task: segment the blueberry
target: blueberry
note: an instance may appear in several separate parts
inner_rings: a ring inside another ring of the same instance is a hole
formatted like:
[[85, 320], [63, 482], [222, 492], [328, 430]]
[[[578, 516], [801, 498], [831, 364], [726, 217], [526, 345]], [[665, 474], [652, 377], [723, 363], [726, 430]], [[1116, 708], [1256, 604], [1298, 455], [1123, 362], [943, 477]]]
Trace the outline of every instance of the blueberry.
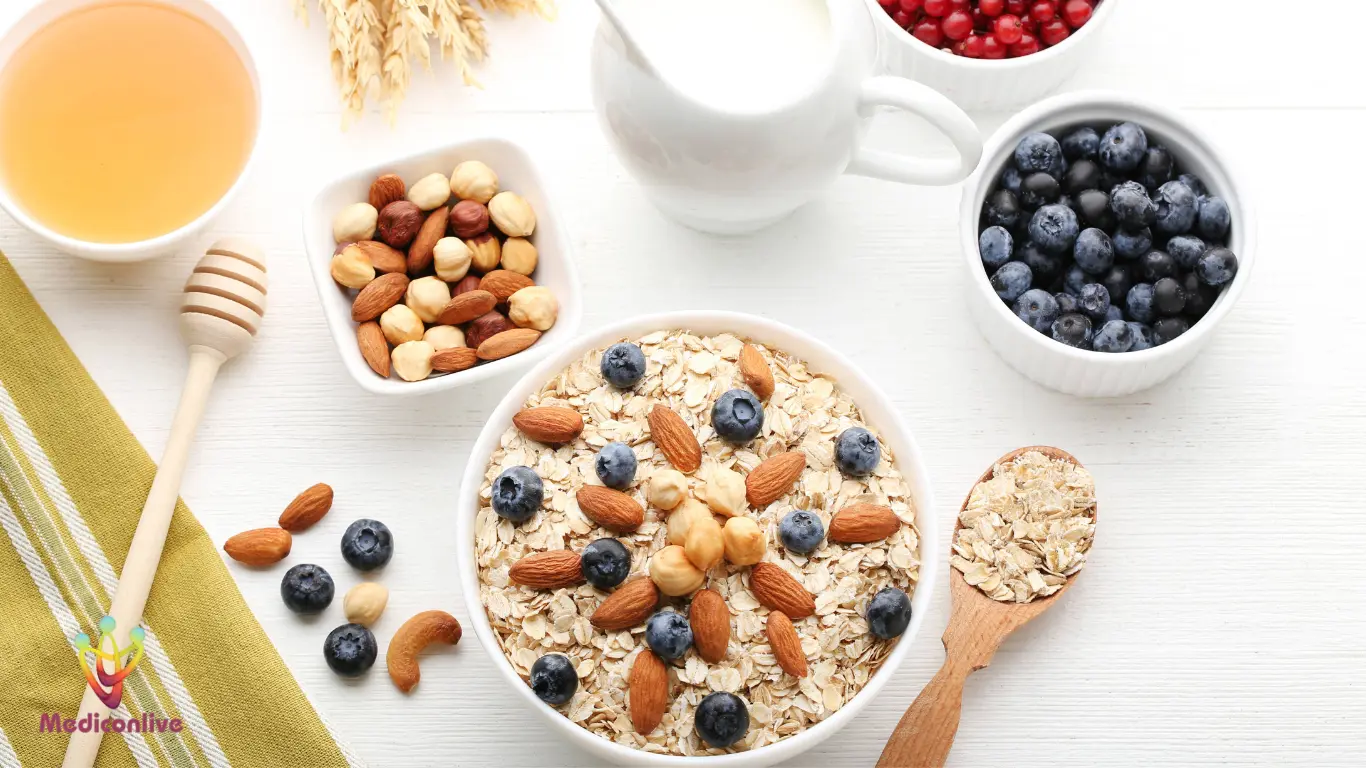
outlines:
[[843, 474], [850, 477], [865, 477], [872, 473], [880, 461], [881, 449], [875, 436], [863, 427], [850, 427], [839, 434], [836, 440], [835, 453], [835, 463]]
[[646, 643], [656, 655], [665, 660], [674, 660], [682, 657], [693, 643], [693, 634], [688, 620], [679, 613], [672, 611], [662, 611], [651, 616], [647, 623], [645, 635]]
[[335, 590], [334, 582], [326, 570], [319, 566], [311, 564], [301, 564], [292, 567], [285, 574], [281, 583], [281, 596], [286, 606], [296, 613], [305, 614], [319, 613], [329, 605], [333, 598]]
[[1065, 256], [1047, 253], [1031, 241], [1024, 244], [1017, 252], [1017, 258], [1030, 268], [1034, 284], [1043, 285], [1050, 284], [1062, 276], [1065, 262]]
[[1205, 315], [1213, 305], [1219, 294], [1219, 289], [1204, 284], [1194, 272], [1189, 272], [1182, 279], [1182, 285], [1186, 298], [1184, 313], [1193, 320], [1197, 320]]
[[564, 654], [547, 654], [542, 656], [533, 663], [530, 675], [530, 685], [538, 698], [554, 707], [568, 702], [572, 698], [578, 687], [578, 676], [572, 662]]
[[1052, 295], [1057, 303], [1059, 316], [1078, 312], [1079, 310], [1078, 304], [1075, 296], [1065, 292], [1059, 292]]
[[1057, 201], [1062, 192], [1061, 187], [1057, 179], [1046, 173], [1038, 172], [1030, 174], [1024, 178], [1020, 190], [1020, 202], [1025, 209], [1030, 210], [1036, 209], [1043, 205]]
[[1238, 267], [1237, 258], [1233, 252], [1223, 246], [1216, 246], [1207, 249], [1197, 262], [1195, 272], [1201, 281], [1208, 285], [1215, 286], [1221, 286], [1231, 281], [1235, 277]]
[[985, 207], [985, 213], [986, 223], [990, 226], [1000, 226], [1008, 229], [1013, 228], [1021, 221], [1021, 208], [1016, 193], [1006, 189], [999, 189], [988, 198]]
[[337, 674], [348, 677], [359, 676], [371, 668], [376, 660], [378, 652], [377, 642], [372, 632], [361, 624], [349, 623], [332, 630], [325, 639], [323, 652], [327, 664]]
[[1029, 234], [1031, 239], [1046, 251], [1053, 253], [1065, 253], [1072, 247], [1080, 229], [1075, 212], [1063, 205], [1051, 204], [1042, 207], [1034, 213], [1029, 222]]
[[1112, 267], [1101, 276], [1100, 283], [1105, 286], [1112, 300], [1112, 305], [1126, 296], [1133, 283], [1130, 268], [1124, 265], [1117, 265]]
[[1073, 210], [1075, 214], [1077, 211], [1077, 207], [1074, 199], [1069, 195], [1063, 194], [1056, 200], [1057, 204], [1063, 205]]
[[637, 345], [625, 342], [612, 345], [604, 352], [600, 364], [600, 370], [605, 379], [613, 385], [623, 389], [632, 387], [643, 378], [646, 368], [646, 362], [642, 350]]
[[902, 635], [909, 625], [912, 614], [911, 602], [905, 592], [894, 587], [886, 587], [875, 594], [868, 604], [866, 619], [871, 633], [882, 639], [891, 639]]
[[1152, 250], [1141, 257], [1136, 266], [1135, 273], [1138, 278], [1146, 282], [1155, 282], [1163, 278], [1174, 276], [1177, 272], [1176, 260], [1170, 254], [1160, 250]]
[[1111, 303], [1108, 290], [1103, 285], [1096, 283], [1091, 283], [1084, 286], [1078, 298], [1078, 302], [1081, 312], [1096, 323], [1104, 321]]
[[1089, 274], [1098, 275], [1107, 271], [1114, 264], [1114, 253], [1112, 241], [1106, 233], [1096, 228], [1089, 228], [1082, 231], [1077, 237], [1073, 251], [1076, 264]]
[[343, 534], [341, 540], [341, 553], [346, 562], [360, 570], [369, 571], [387, 564], [393, 556], [393, 537], [386, 525], [374, 519], [359, 519], [350, 524]]
[[1133, 352], [1140, 351], [1151, 348], [1155, 345], [1151, 327], [1142, 323], [1130, 321], [1128, 325], [1132, 333], [1132, 337], [1133, 341], [1129, 351]]
[[1015, 194], [1018, 195], [1022, 181], [1022, 177], [1018, 169], [1011, 165], [1002, 172], [1000, 179], [1000, 187], [1010, 191]]
[[1178, 235], [1170, 239], [1167, 244], [1166, 250], [1173, 258], [1181, 269], [1190, 270], [1194, 268], [1196, 263], [1207, 247], [1203, 240], [1193, 235]]
[[1026, 292], [1017, 299], [1013, 307], [1016, 316], [1036, 330], [1042, 333], [1048, 333], [1053, 321], [1059, 316], [1058, 303], [1056, 299], [1045, 290], [1036, 288]]
[[1207, 195], [1207, 189], [1204, 183], [1198, 176], [1188, 173], [1182, 173], [1177, 178], [1188, 186], [1199, 199]]
[[1061, 141], [1061, 149], [1066, 159], [1075, 161], [1084, 158], [1094, 158], [1098, 150], [1101, 138], [1095, 129], [1088, 127], [1082, 127], [1069, 132]]
[[1057, 139], [1046, 133], [1031, 133], [1021, 139], [1014, 152], [1015, 165], [1024, 176], [1037, 172], [1049, 173], [1055, 176], [1061, 175], [1063, 168], [1063, 155], [1061, 146]]
[[821, 544], [825, 535], [824, 526], [820, 518], [811, 512], [803, 510], [793, 510], [782, 519], [779, 526], [779, 535], [783, 544], [788, 550], [802, 554], [807, 554], [817, 549]]
[[755, 395], [747, 390], [733, 389], [726, 392], [717, 400], [712, 409], [712, 426], [718, 436], [727, 441], [736, 444], [748, 443], [758, 435], [764, 424], [763, 406]]
[[597, 476], [606, 487], [623, 490], [629, 487], [634, 479], [637, 468], [637, 458], [629, 446], [620, 442], [612, 442], [600, 449], [595, 460], [595, 468]]
[[1153, 324], [1153, 339], [1155, 345], [1160, 346], [1174, 340], [1189, 330], [1190, 324], [1185, 318], [1177, 317], [1163, 317]]
[[1184, 310], [1186, 303], [1186, 295], [1181, 283], [1172, 277], [1165, 277], [1158, 280], [1153, 287], [1154, 296], [1153, 303], [1158, 314], [1162, 316], [1173, 316], [1181, 314]]
[[1105, 322], [1116, 320], [1124, 320], [1125, 318], [1123, 310], [1118, 306], [1114, 304], [1111, 304], [1107, 311], [1104, 321]]
[[594, 587], [605, 590], [621, 584], [629, 575], [631, 566], [631, 556], [626, 547], [615, 538], [602, 538], [589, 543], [581, 552], [581, 572], [588, 583]]
[[1051, 335], [1054, 340], [1076, 348], [1089, 349], [1092, 335], [1092, 325], [1090, 320], [1084, 315], [1077, 313], [1063, 315], [1051, 326]]
[[1201, 199], [1196, 226], [1197, 233], [1209, 241], [1217, 241], [1222, 242], [1228, 233], [1231, 225], [1231, 214], [1228, 205], [1221, 197], [1212, 196]]
[[1119, 226], [1133, 231], [1153, 224], [1157, 213], [1157, 206], [1150, 198], [1146, 189], [1139, 183], [1132, 181], [1125, 181], [1113, 188], [1110, 194], [1111, 210]]
[[744, 737], [749, 727], [749, 714], [744, 701], [737, 696], [727, 692], [715, 692], [706, 696], [697, 706], [695, 713], [695, 729], [702, 740], [712, 747], [723, 748], [730, 746]]
[[1158, 209], [1154, 225], [1157, 231], [1166, 235], [1174, 235], [1188, 232], [1195, 223], [1198, 205], [1196, 195], [1181, 181], [1170, 181], [1165, 183], [1158, 189], [1154, 200]]
[[1116, 256], [1123, 259], [1136, 259], [1152, 249], [1153, 243], [1151, 232], [1146, 226], [1132, 230], [1120, 229], [1112, 235], [1112, 242]]
[[993, 272], [1005, 263], [1010, 260], [1014, 245], [1012, 236], [1004, 227], [997, 225], [984, 229], [979, 236], [979, 251], [984, 266], [989, 272]]
[[1094, 227], [1109, 231], [1113, 226], [1113, 215], [1110, 210], [1110, 200], [1108, 194], [1098, 189], [1089, 189], [1076, 194], [1076, 211], [1082, 225], [1088, 227]]
[[1175, 162], [1170, 152], [1162, 145], [1150, 146], [1135, 172], [1138, 180], [1150, 191], [1154, 191], [1175, 177]]
[[1126, 305], [1128, 316], [1132, 319], [1142, 323], [1151, 323], [1156, 316], [1154, 304], [1154, 289], [1151, 283], [1138, 283], [1132, 287], [1126, 297]]
[[1013, 261], [1005, 264], [992, 275], [990, 282], [992, 287], [1000, 298], [1008, 303], [1012, 303], [1030, 287], [1033, 279], [1031, 270], [1023, 262]]
[[1125, 173], [1135, 170], [1143, 160], [1148, 150], [1148, 139], [1143, 129], [1135, 123], [1125, 122], [1116, 125], [1107, 130], [1101, 139], [1098, 151], [1099, 162], [1106, 168], [1119, 173]]
[[1095, 333], [1092, 343], [1092, 349], [1097, 352], [1112, 353], [1121, 353], [1129, 351], [1133, 344], [1133, 331], [1124, 320], [1109, 320]]
[[541, 506], [544, 496], [544, 487], [542, 481], [531, 468], [523, 466], [514, 466], [503, 471], [494, 482], [491, 491], [492, 506], [496, 514], [514, 523], [521, 523], [530, 519]]
[[1092, 281], [1092, 277], [1078, 266], [1074, 264], [1064, 276], [1064, 292], [1069, 294], [1075, 297], [1079, 297], [1084, 286]]
[[1093, 160], [1083, 159], [1075, 162], [1068, 168], [1063, 181], [1063, 187], [1068, 193], [1076, 194], [1086, 190], [1098, 190], [1102, 174], [1100, 167]]

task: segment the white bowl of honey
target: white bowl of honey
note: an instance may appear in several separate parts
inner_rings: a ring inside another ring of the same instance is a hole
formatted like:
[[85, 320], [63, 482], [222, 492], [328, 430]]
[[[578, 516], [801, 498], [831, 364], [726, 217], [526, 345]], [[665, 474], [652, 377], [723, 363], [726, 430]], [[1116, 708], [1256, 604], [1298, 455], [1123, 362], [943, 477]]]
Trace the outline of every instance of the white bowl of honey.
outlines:
[[210, 0], [45, 0], [0, 34], [0, 205], [14, 220], [63, 251], [92, 260], [114, 262], [138, 261], [172, 252], [199, 233], [235, 196], [255, 156], [262, 120], [260, 81], [247, 45], [228, 18]]

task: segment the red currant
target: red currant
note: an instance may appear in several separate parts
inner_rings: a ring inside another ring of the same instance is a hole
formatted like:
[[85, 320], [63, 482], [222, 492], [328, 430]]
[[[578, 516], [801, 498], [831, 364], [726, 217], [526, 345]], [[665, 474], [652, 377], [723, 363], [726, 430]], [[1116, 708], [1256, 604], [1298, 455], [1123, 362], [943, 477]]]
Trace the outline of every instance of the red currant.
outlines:
[[950, 0], [924, 0], [923, 5], [923, 9], [928, 16], [938, 17], [942, 17], [948, 12], [950, 5]]
[[984, 37], [975, 34], [971, 34], [961, 44], [963, 48], [963, 55], [972, 58], [982, 58], [984, 50]]
[[904, 29], [909, 28], [913, 22], [913, 17], [909, 14], [901, 10], [897, 10], [890, 15], [895, 24]]
[[1038, 38], [1033, 35], [1028, 33], [1024, 33], [1018, 42], [1010, 46], [1008, 54], [1012, 57], [1021, 57], [1036, 53], [1041, 49]]
[[1005, 12], [1018, 16], [1023, 14], [1026, 10], [1027, 0], [1005, 0]]
[[898, 5], [900, 0], [878, 0], [879, 5], [885, 8], [891, 8]]
[[987, 16], [997, 16], [1004, 12], [1005, 4], [1005, 0], [979, 0], [978, 5], [979, 10]]
[[1056, 7], [1054, 3], [1047, 0], [1042, 0], [1039, 2], [1035, 2], [1030, 8], [1030, 15], [1039, 22], [1046, 22], [1052, 20], [1056, 14]]
[[924, 0], [899, 0], [899, 5], [901, 10], [908, 14], [913, 14], [922, 8]]
[[1022, 28], [1018, 17], [1008, 14], [998, 17], [995, 21], [994, 30], [997, 40], [1006, 45], [1010, 45], [1019, 41], [1022, 34]]
[[926, 44], [938, 48], [943, 42], [943, 35], [939, 23], [932, 19], [925, 19], [915, 25], [912, 32], [913, 36]]
[[1068, 0], [1062, 7], [1062, 17], [1071, 28], [1076, 29], [1084, 25], [1091, 17], [1093, 10], [1092, 4], [1087, 0]]
[[1057, 45], [1070, 36], [1070, 31], [1063, 20], [1057, 18], [1045, 23], [1040, 26], [1039, 36], [1044, 46], [1050, 47]]
[[1007, 46], [1001, 43], [994, 34], [988, 34], [983, 37], [983, 51], [982, 58], [987, 59], [1004, 59], [1007, 53]]
[[966, 39], [973, 32], [973, 24], [971, 16], [967, 11], [959, 10], [954, 10], [944, 17], [941, 25], [943, 34], [951, 40], [958, 41]]

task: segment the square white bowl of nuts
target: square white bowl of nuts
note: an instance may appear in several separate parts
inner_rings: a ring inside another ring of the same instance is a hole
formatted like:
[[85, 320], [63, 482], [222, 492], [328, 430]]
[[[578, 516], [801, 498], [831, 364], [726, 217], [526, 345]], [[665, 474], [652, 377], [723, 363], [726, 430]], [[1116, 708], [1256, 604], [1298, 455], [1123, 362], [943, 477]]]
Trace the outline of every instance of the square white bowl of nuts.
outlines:
[[535, 163], [522, 146], [499, 138], [481, 138], [442, 145], [378, 165], [352, 171], [324, 185], [303, 216], [305, 251], [329, 327], [347, 370], [364, 389], [380, 394], [415, 395], [447, 390], [526, 367], [577, 333], [583, 309], [570, 241]]

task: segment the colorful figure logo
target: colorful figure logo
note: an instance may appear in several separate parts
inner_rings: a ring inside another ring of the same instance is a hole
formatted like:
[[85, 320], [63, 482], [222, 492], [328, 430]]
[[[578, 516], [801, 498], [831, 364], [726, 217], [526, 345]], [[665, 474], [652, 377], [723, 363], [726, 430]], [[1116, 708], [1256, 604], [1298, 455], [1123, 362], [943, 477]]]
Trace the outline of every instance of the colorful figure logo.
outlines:
[[[143, 658], [145, 631], [139, 626], [130, 631], [130, 645], [121, 649], [113, 635], [116, 625], [115, 620], [110, 616], [106, 616], [99, 621], [100, 636], [98, 643], [92, 645], [90, 636], [83, 632], [74, 638], [78, 659], [90, 687], [111, 711], [119, 706], [123, 691], [123, 681], [138, 665]], [[94, 654], [94, 665], [87, 662], [86, 653]], [[111, 651], [105, 651], [106, 644], [110, 647]]]

